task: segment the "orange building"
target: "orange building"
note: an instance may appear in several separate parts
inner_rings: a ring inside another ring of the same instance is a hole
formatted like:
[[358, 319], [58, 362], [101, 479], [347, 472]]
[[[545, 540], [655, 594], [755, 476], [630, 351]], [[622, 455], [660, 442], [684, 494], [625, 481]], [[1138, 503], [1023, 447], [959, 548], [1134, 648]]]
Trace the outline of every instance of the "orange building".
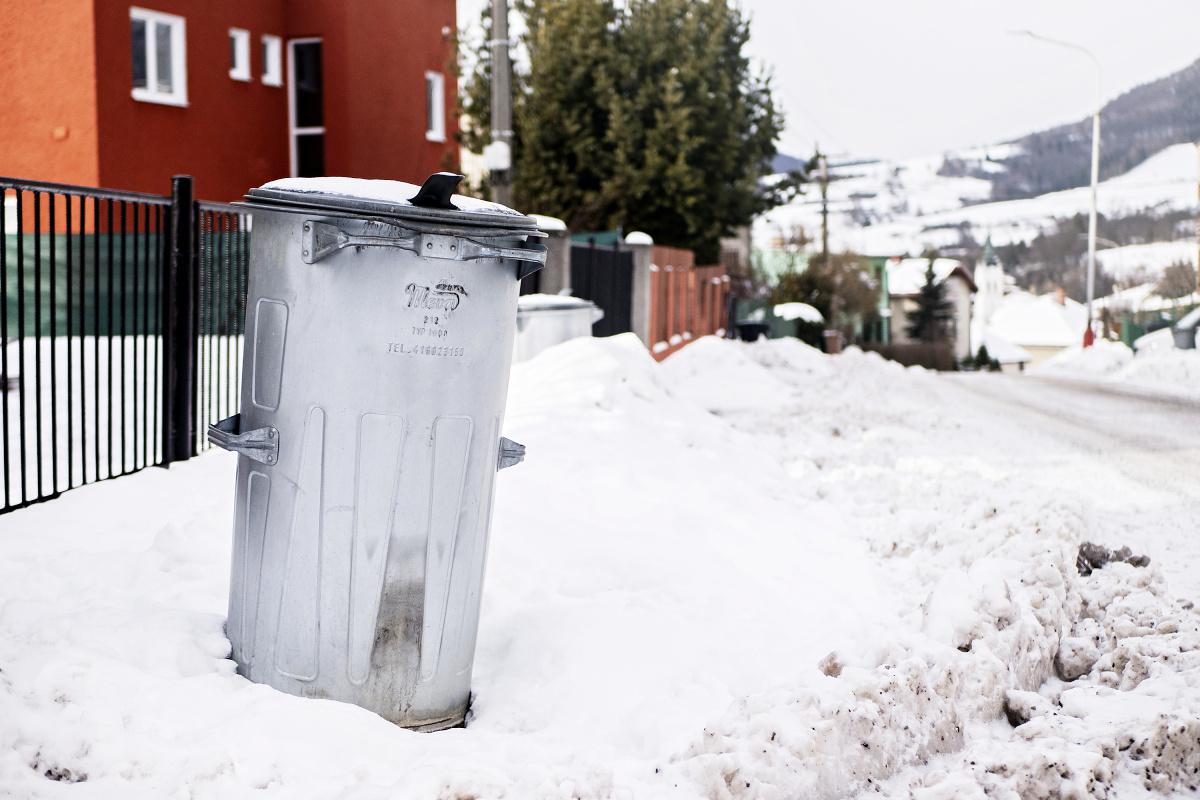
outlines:
[[198, 196], [214, 200], [237, 200], [248, 188], [282, 176], [336, 175], [421, 181], [431, 172], [455, 166], [454, 0], [149, 0], [135, 4], [113, 0], [9, 0], [3, 4], [5, 33], [0, 38], [0, 94], [6, 110], [0, 129], [0, 175], [156, 193], [168, 192], [171, 174], [193, 174]]

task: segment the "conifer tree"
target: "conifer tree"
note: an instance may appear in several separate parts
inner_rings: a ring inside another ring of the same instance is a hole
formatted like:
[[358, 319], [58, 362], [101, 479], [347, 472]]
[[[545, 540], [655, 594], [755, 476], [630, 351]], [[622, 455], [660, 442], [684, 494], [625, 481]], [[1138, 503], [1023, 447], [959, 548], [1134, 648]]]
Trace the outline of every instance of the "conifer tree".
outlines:
[[[514, 195], [519, 207], [564, 218], [575, 231], [622, 227], [643, 229], [661, 243], [694, 248], [701, 262], [717, 260], [717, 240], [765, 210], [787, 200], [802, 179], [800, 173], [766, 188], [759, 181], [768, 170], [784, 122], [772, 96], [769, 78], [754, 71], [744, 51], [749, 37], [748, 20], [730, 0], [629, 0], [619, 5], [612, 0], [520, 0], [516, 7], [523, 20], [521, 67], [514, 79]], [[482, 48], [461, 105], [468, 124], [462, 141], [476, 151], [488, 138], [489, 53]]]
[[917, 297], [917, 307], [907, 315], [907, 333], [910, 338], [928, 343], [944, 341], [948, 335], [949, 324], [953, 317], [953, 305], [947, 297], [945, 284], [937, 280], [933, 267], [935, 259], [929, 257], [925, 277], [925, 281]]

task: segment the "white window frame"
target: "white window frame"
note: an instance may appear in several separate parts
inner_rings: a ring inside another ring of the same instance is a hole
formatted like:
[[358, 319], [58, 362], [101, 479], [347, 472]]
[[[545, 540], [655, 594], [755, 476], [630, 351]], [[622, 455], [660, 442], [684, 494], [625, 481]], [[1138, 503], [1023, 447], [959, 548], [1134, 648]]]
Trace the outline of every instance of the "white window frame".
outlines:
[[434, 86], [438, 101], [427, 107], [427, 114], [432, 113], [432, 118], [427, 118], [426, 132], [425, 136], [428, 141], [441, 143], [446, 141], [445, 98], [445, 78], [443, 73], [432, 71], [425, 71], [425, 96], [428, 101], [431, 80]]
[[[146, 74], [147, 84], [145, 88], [133, 87], [131, 91], [132, 98], [138, 101], [184, 107], [188, 105], [187, 96], [186, 21], [183, 17], [138, 7], [130, 6], [130, 20], [142, 20], [146, 27]], [[155, 50], [155, 28], [161, 25], [167, 26], [171, 32], [172, 72], [174, 79], [172, 92], [162, 92], [157, 87], [157, 60]]]
[[264, 85], [275, 87], [283, 87], [282, 48], [282, 37], [265, 33], [260, 40], [263, 47], [263, 59], [261, 80]]
[[231, 66], [229, 73], [230, 79], [246, 82], [250, 82], [251, 76], [250, 34], [248, 30], [237, 28], [229, 28], [229, 37], [234, 46], [235, 64]]
[[324, 40], [319, 37], [289, 39], [287, 43], [288, 81], [287, 96], [289, 132], [289, 162], [290, 174], [293, 178], [298, 176], [298, 161], [297, 136], [311, 134], [325, 134], [327, 128], [323, 126], [297, 127], [295, 95], [295, 46], [305, 44], [320, 43]]

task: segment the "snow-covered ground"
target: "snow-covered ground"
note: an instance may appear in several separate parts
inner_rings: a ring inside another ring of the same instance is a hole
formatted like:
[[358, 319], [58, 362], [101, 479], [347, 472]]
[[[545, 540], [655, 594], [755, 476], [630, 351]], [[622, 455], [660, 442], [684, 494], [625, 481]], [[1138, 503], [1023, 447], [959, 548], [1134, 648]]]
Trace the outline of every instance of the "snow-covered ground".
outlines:
[[1157, 242], [1099, 250], [1096, 255], [1097, 261], [1104, 271], [1120, 284], [1127, 285], [1133, 282], [1153, 282], [1160, 278], [1166, 267], [1181, 263], [1196, 266], [1198, 246], [1195, 240]]
[[[659, 365], [632, 336], [570, 341], [515, 367], [505, 433], [529, 446], [528, 460], [500, 477], [468, 727], [430, 735], [401, 731], [364, 710], [331, 701], [295, 699], [236, 676], [224, 636], [234, 461], [224, 453], [71, 491], [62, 498], [0, 518], [0, 797], [73, 797], [820, 798], [861, 794], [901, 797], [1133, 797], [1191, 789], [1200, 763], [1200, 615], [1167, 591], [1200, 592], [1190, 559], [1200, 497], [1187, 483], [1144, 485], [1129, 478], [1135, 453], [1101, 461], [1086, 431], [1004, 400], [1004, 391], [1035, 386], [1028, 379], [978, 375], [955, 379], [900, 367], [854, 349], [829, 358], [791, 339], [745, 344], [702, 338]], [[1150, 567], [1116, 563], [1082, 577], [1075, 564], [1079, 543], [1088, 540], [1147, 549]], [[1200, 462], [1195, 436], [1181, 441], [1192, 466]]]

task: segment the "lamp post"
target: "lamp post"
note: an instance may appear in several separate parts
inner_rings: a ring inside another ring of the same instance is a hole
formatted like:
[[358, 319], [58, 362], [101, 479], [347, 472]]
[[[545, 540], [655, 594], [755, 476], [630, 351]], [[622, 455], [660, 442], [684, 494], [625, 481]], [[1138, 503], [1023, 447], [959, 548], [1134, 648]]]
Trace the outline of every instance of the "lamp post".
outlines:
[[1011, 33], [1045, 43], [1065, 48], [1083, 54], [1092, 62], [1096, 69], [1096, 103], [1093, 121], [1091, 165], [1091, 198], [1088, 235], [1088, 267], [1086, 287], [1087, 311], [1087, 326], [1084, 333], [1083, 346], [1088, 347], [1093, 343], [1094, 335], [1092, 328], [1095, 279], [1095, 266], [1097, 215], [1097, 199], [1099, 170], [1100, 116], [1103, 105], [1102, 78], [1101, 64], [1096, 56], [1085, 47], [1072, 43], [1040, 35], [1028, 30], [1011, 31]]

